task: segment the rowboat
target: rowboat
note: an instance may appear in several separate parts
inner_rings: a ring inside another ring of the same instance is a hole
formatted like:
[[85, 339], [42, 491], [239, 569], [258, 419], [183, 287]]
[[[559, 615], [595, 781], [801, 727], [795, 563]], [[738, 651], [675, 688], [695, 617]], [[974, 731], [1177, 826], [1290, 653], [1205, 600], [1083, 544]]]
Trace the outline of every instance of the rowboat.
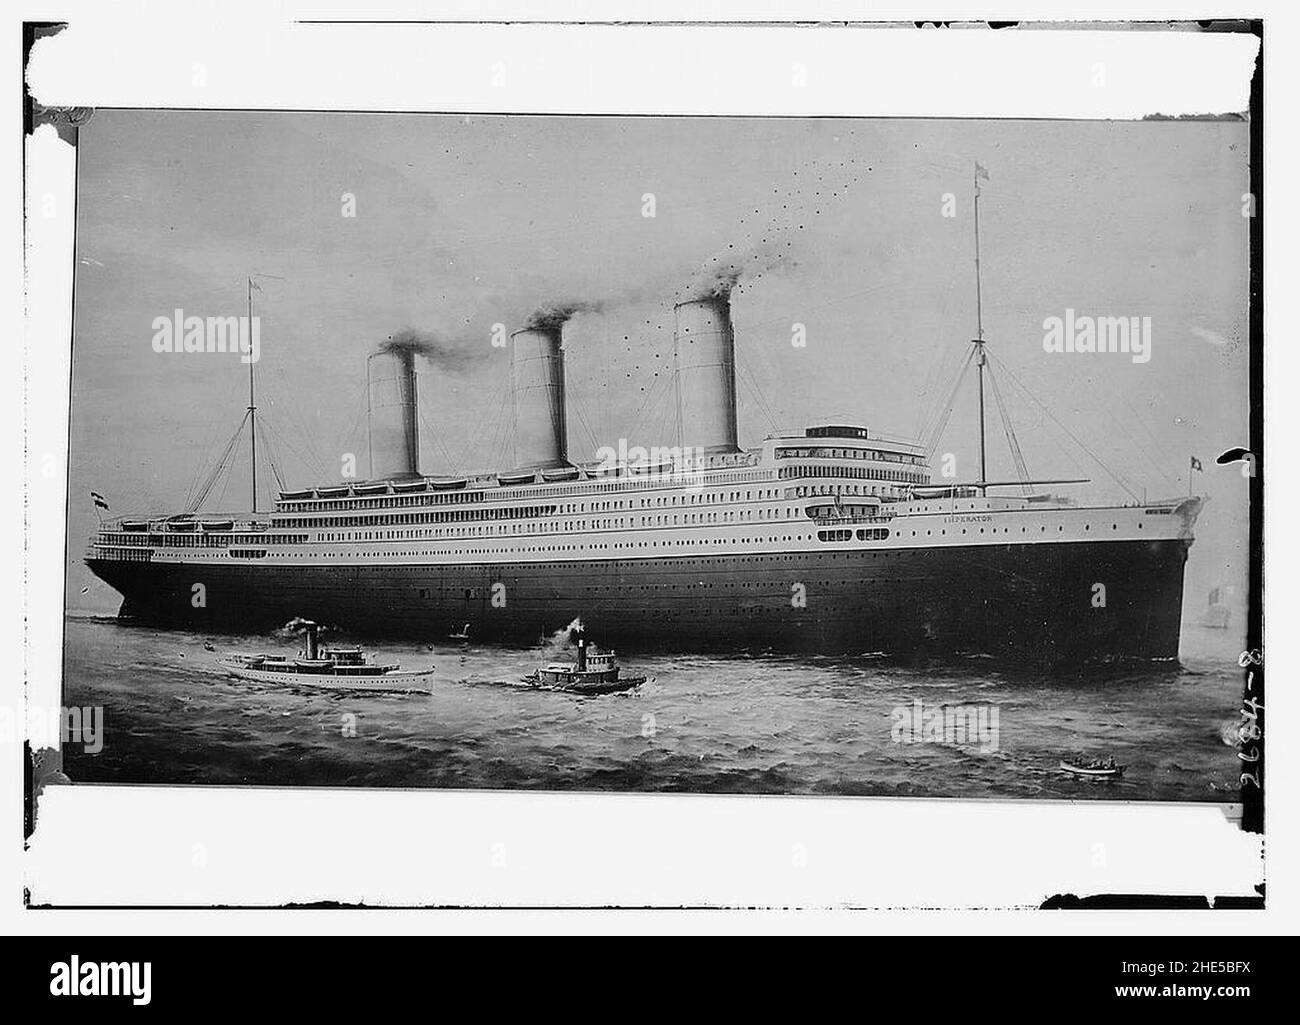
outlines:
[[1059, 764], [1062, 771], [1084, 778], [1101, 779], [1117, 779], [1123, 776], [1125, 766], [1117, 765], [1112, 758], [1105, 761], [1098, 759], [1092, 759], [1088, 761], [1062, 759]]

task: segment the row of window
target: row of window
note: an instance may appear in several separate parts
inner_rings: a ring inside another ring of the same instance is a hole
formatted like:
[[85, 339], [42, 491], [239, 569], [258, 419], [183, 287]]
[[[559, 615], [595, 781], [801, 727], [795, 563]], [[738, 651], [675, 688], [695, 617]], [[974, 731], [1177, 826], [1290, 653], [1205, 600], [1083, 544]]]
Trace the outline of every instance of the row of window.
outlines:
[[[253, 542], [260, 544], [304, 544], [310, 539], [308, 534], [284, 534], [262, 533], [254, 535], [240, 535], [224, 533], [192, 532], [160, 532], [151, 534], [122, 535], [113, 539], [113, 545], [146, 546], [164, 548], [221, 548]], [[293, 524], [301, 526], [301, 522]]]
[[[467, 491], [425, 492], [408, 495], [380, 495], [370, 498], [352, 498], [332, 500], [292, 499], [280, 498], [277, 504], [281, 512], [322, 511], [385, 508], [400, 506], [474, 502], [486, 500], [487, 493], [482, 490]], [[657, 474], [641, 477], [616, 477], [605, 483], [575, 482], [570, 484], [542, 485], [547, 490], [536, 492], [537, 497], [586, 496], [595, 493], [617, 492], [691, 484], [702, 471], [695, 469], [669, 475]], [[748, 470], [720, 471], [710, 468], [708, 484], [712, 486], [761, 481], [771, 479], [771, 470]], [[507, 496], [503, 495], [491, 496], [498, 500]]]
[[105, 546], [97, 550], [97, 555], [118, 561], [150, 561], [152, 557], [152, 551], [147, 549], [142, 550], [122, 547]]
[[766, 488], [718, 492], [690, 492], [646, 498], [619, 500], [606, 500], [558, 505], [513, 507], [485, 507], [478, 509], [445, 512], [322, 518], [273, 517], [272, 526], [279, 528], [302, 526], [321, 527], [366, 526], [371, 527], [399, 524], [457, 522], [504, 519], [536, 518], [574, 512], [605, 511], [638, 508], [654, 508], [689, 505], [708, 505], [732, 502], [772, 500], [790, 496], [787, 489]]
[[483, 499], [483, 491], [425, 492], [411, 495], [381, 495], [370, 498], [338, 500], [300, 500], [282, 499], [277, 503], [282, 511], [305, 512], [388, 508], [475, 502]]
[[890, 534], [889, 529], [879, 528], [868, 528], [855, 531], [850, 529], [821, 530], [817, 532], [818, 540], [825, 542], [843, 542], [853, 540], [855, 536], [858, 541], [877, 541], [886, 540]]
[[784, 467], [779, 470], [779, 478], [784, 479], [792, 479], [810, 477], [840, 477], [854, 479], [865, 479], [924, 484], [928, 482], [928, 474], [916, 471], [900, 470], [880, 470], [872, 468], [845, 466], [817, 466], [801, 465], [790, 467]]
[[778, 459], [801, 458], [829, 458], [856, 459], [903, 463], [921, 466], [926, 464], [923, 456], [878, 450], [851, 448], [777, 448], [774, 457]]
[[411, 513], [376, 515], [357, 517], [339, 517], [294, 519], [272, 518], [273, 527], [311, 527], [330, 528], [353, 527], [373, 527], [399, 525], [539, 518], [556, 514], [558, 506], [488, 507], [431, 513]]

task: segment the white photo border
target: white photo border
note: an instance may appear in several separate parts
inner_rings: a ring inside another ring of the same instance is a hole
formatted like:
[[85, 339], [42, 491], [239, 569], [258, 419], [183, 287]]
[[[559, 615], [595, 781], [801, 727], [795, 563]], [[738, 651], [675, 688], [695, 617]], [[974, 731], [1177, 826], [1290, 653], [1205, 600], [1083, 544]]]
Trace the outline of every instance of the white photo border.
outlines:
[[[363, 907], [634, 908], [1033, 908], [1055, 895], [1128, 894], [1250, 897], [1263, 880], [1262, 839], [1237, 828], [1238, 805], [397, 790], [131, 787], [75, 784], [45, 787], [23, 865], [29, 907], [270, 907], [330, 902]], [[37, 45], [28, 68], [31, 93], [45, 106], [456, 112], [1111, 118], [1245, 111], [1258, 40], [1250, 34], [1171, 30], [914, 30], [908, 27], [466, 24], [435, 26], [303, 23], [308, 13], [235, 3], [213, 17], [176, 14], [163, 20], [72, 2], [65, 30]], [[67, 453], [76, 152], [49, 127], [27, 138], [26, 239], [26, 701], [44, 707], [60, 704], [64, 594], [66, 477], [42, 475], [42, 453]], [[815, 70], [801, 91], [790, 88], [793, 62]], [[1087, 70], [1106, 64], [1108, 88], [1090, 87]], [[48, 194], [64, 216], [43, 217], [37, 203]], [[506, 88], [493, 84], [493, 66], [509, 67]]]

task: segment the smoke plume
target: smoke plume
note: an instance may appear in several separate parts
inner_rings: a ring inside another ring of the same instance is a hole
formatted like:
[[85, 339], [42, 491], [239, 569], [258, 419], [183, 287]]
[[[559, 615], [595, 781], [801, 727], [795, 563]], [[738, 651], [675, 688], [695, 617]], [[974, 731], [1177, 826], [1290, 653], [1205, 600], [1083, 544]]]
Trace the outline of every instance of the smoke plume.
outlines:
[[[278, 640], [288, 640], [304, 636], [306, 632], [306, 625], [311, 621], [301, 617], [295, 617], [272, 631], [271, 636]], [[318, 624], [318, 634], [323, 635], [334, 630], [334, 628], [323, 624]]]
[[732, 250], [710, 257], [681, 291], [681, 298], [688, 299], [710, 298], [730, 299], [732, 293], [737, 287], [754, 282], [768, 272], [789, 269], [798, 264], [791, 252], [793, 243], [783, 238], [765, 239], [741, 253]]
[[572, 300], [542, 304], [528, 318], [525, 325], [526, 330], [553, 330], [562, 327], [570, 318], [579, 313], [598, 313], [604, 309], [604, 304], [596, 301]]
[[542, 646], [544, 651], [551, 654], [559, 654], [569, 649], [572, 645], [572, 635], [576, 632], [581, 632], [584, 628], [581, 618], [577, 617], [567, 625], [554, 632], [550, 637], [543, 640]]
[[464, 340], [453, 340], [432, 332], [406, 327], [390, 336], [377, 347], [377, 352], [396, 355], [408, 368], [417, 356], [422, 357], [437, 368], [452, 372], [459, 372], [486, 357], [485, 346]]

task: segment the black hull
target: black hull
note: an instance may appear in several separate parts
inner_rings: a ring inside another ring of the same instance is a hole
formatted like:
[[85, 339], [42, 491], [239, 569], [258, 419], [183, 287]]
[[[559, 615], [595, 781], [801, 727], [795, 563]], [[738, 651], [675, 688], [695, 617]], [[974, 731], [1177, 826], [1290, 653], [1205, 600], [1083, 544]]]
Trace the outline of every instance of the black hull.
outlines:
[[553, 685], [538, 682], [534, 679], [525, 680], [532, 689], [550, 691], [581, 696], [598, 696], [628, 691], [637, 688], [647, 681], [645, 677], [631, 677], [624, 679], [616, 680], [589, 686], [569, 686], [557, 684]]
[[[90, 569], [125, 596], [120, 615], [155, 624], [219, 630], [267, 630], [302, 616], [360, 635], [442, 641], [469, 622], [472, 642], [532, 643], [579, 617], [602, 642], [665, 650], [767, 649], [800, 651], [938, 655], [975, 652], [1053, 662], [1177, 659], [1187, 540], [1035, 544], [486, 565], [316, 567], [232, 564], [174, 564], [89, 559]], [[190, 599], [196, 581], [206, 587], [206, 607], [194, 608]], [[1105, 585], [1105, 606], [1096, 608], [1097, 584]]]

